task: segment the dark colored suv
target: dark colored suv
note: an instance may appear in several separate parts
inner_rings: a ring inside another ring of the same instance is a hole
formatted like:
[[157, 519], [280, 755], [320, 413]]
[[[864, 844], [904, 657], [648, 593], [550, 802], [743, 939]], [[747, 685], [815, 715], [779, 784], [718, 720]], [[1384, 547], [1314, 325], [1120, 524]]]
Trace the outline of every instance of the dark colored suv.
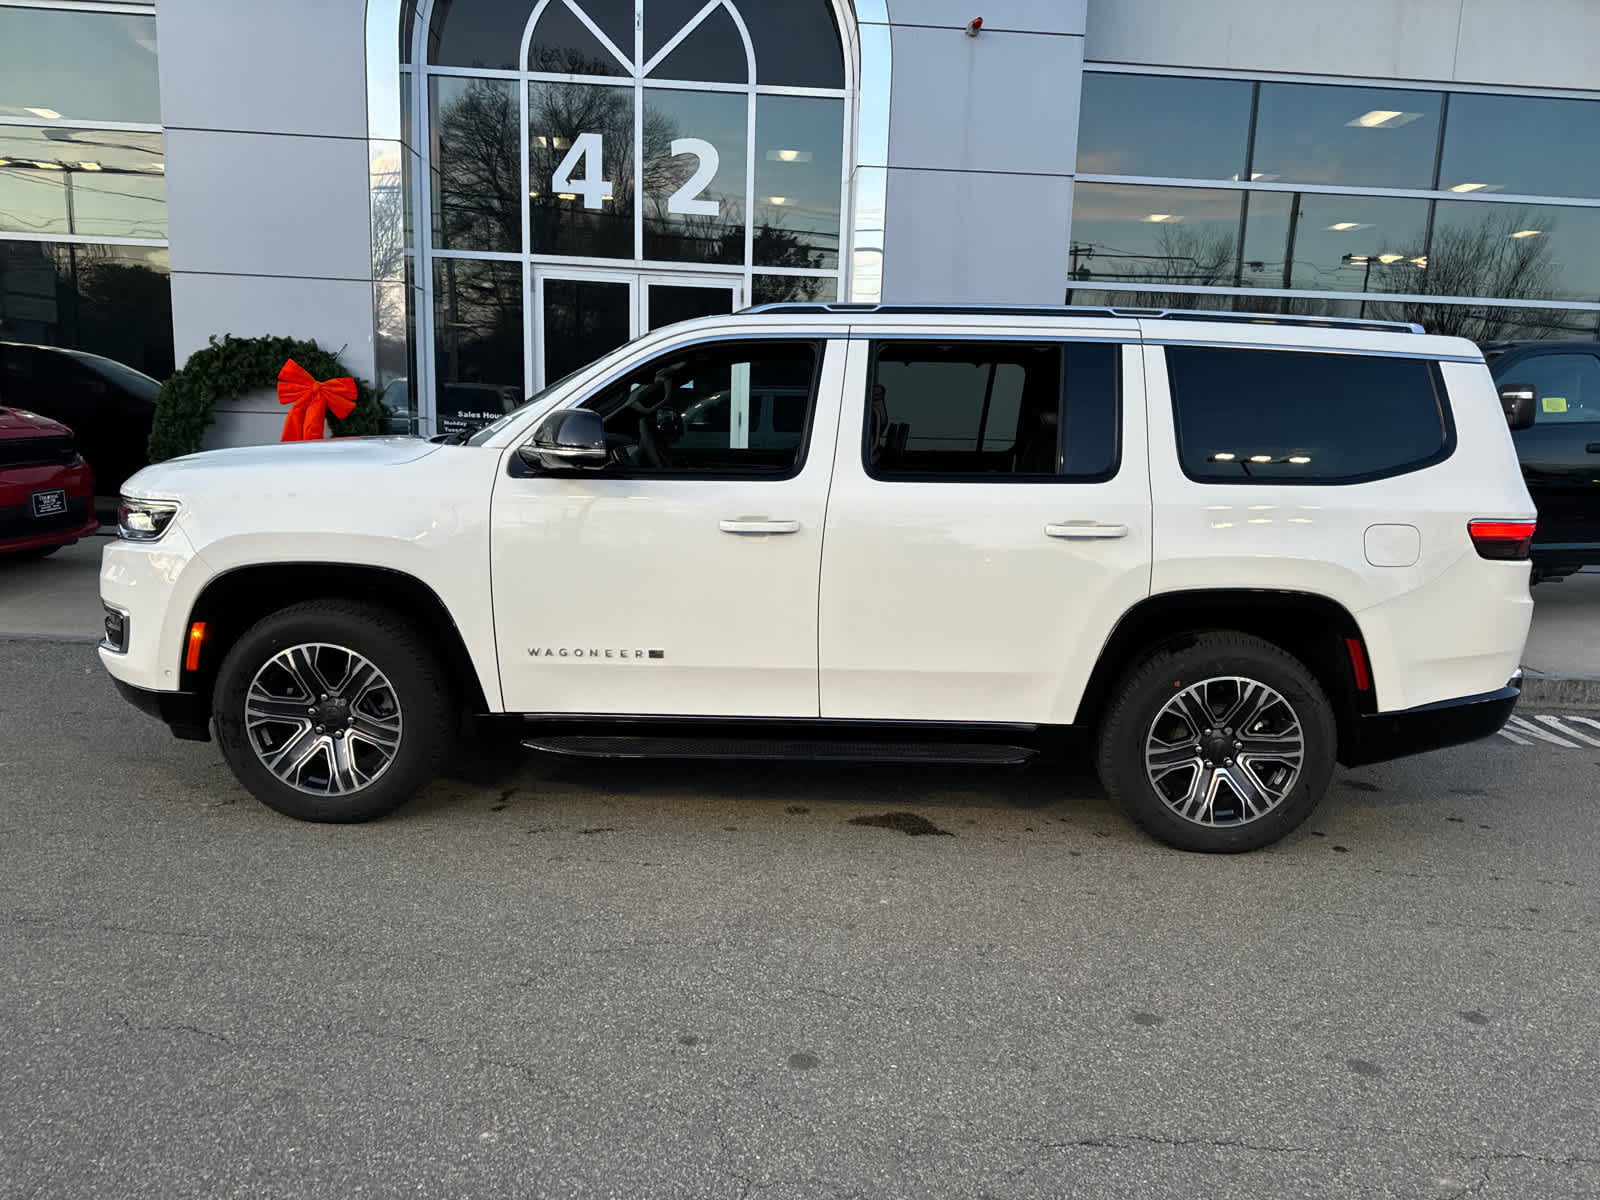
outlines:
[[[1512, 422], [1513, 435], [1527, 487], [1538, 509], [1538, 525], [1533, 546], [1534, 580], [1561, 578], [1587, 565], [1600, 564], [1600, 342], [1498, 342], [1482, 347]], [[1526, 398], [1519, 418], [1512, 416], [1515, 406], [1504, 394], [1509, 384], [1527, 385], [1532, 391], [1531, 412]]]
[[116, 496], [123, 482], [148, 462], [147, 445], [160, 382], [126, 365], [99, 355], [66, 348], [0, 341], [0, 403], [29, 410], [64, 424], [72, 430], [103, 494]]

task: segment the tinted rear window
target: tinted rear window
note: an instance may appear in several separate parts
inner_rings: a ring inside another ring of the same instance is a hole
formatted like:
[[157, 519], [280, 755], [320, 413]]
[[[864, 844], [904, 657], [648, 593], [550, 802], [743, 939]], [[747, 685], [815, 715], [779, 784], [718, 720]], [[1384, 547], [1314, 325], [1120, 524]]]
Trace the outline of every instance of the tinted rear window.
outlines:
[[1351, 483], [1399, 474], [1442, 460], [1453, 450], [1454, 433], [1436, 364], [1423, 359], [1291, 351], [1167, 346], [1166, 353], [1182, 469], [1188, 477], [1202, 482]]
[[867, 417], [865, 457], [869, 475], [886, 479], [1023, 479], [1090, 482], [1113, 478], [1119, 465], [1119, 346], [1111, 343], [911, 340], [876, 343]]

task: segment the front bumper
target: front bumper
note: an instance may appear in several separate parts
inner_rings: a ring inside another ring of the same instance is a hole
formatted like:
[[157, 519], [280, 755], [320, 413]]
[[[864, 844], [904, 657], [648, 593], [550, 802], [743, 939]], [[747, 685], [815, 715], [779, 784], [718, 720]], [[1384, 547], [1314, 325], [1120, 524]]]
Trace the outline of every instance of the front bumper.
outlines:
[[114, 679], [146, 691], [173, 692], [182, 686], [181, 670], [187, 619], [197, 597], [211, 574], [196, 554], [181, 528], [170, 528], [160, 540], [146, 543], [112, 539], [103, 547], [99, 585], [102, 603], [126, 619], [128, 635], [120, 650], [102, 641], [99, 651], [101, 662]]
[[1505, 687], [1488, 693], [1434, 703], [1411, 709], [1360, 716], [1346, 744], [1341, 746], [1340, 761], [1348, 767], [1384, 761], [1485, 738], [1499, 731], [1507, 722], [1520, 696], [1520, 675]]
[[113, 682], [124, 699], [140, 710], [165, 722], [175, 737], [185, 740], [211, 741], [208, 707], [203, 704], [200, 696], [191, 692], [169, 692], [148, 690], [127, 683], [113, 676]]

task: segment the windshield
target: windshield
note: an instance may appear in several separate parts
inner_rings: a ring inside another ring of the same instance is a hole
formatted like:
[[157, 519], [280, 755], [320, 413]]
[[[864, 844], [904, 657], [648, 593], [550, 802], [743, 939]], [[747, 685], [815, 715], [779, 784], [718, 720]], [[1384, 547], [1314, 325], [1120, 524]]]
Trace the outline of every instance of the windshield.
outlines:
[[567, 374], [532, 395], [521, 405], [490, 423], [476, 430], [464, 440], [462, 444], [475, 446], [482, 445], [508, 424], [513, 421], [530, 406], [537, 404], [590, 364]]
[[141, 398], [153, 400], [160, 387], [160, 382], [121, 362], [90, 353], [65, 349], [66, 354], [81, 364], [119, 385], [126, 391]]

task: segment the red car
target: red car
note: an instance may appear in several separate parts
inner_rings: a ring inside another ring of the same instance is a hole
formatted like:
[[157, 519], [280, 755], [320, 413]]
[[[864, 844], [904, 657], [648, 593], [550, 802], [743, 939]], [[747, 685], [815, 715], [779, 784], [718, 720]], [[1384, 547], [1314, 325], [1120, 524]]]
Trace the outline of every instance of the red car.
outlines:
[[74, 433], [64, 425], [21, 409], [0, 407], [0, 557], [16, 553], [43, 554], [95, 533], [99, 525], [94, 509], [94, 474], [78, 452]]

